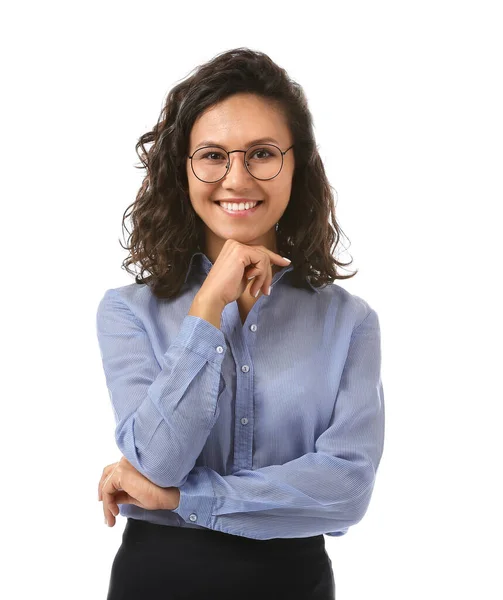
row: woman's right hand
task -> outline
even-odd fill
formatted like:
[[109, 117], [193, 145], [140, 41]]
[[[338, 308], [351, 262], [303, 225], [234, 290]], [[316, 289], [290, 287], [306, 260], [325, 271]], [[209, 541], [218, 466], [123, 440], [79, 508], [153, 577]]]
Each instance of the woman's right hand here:
[[242, 295], [245, 290], [250, 278], [254, 277], [255, 279], [250, 287], [250, 293], [253, 297], [260, 290], [266, 294], [272, 281], [272, 264], [284, 267], [290, 264], [289, 259], [284, 258], [261, 245], [247, 245], [228, 238], [222, 248], [214, 264], [197, 294], [208, 302], [224, 308], [227, 304], [236, 300]]

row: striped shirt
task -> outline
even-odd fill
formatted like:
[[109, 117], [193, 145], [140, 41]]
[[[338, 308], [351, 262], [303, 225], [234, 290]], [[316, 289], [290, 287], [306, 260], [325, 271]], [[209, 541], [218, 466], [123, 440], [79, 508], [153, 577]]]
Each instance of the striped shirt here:
[[206, 529], [257, 539], [312, 537], [321, 534], [340, 536], [361, 520], [368, 508], [384, 446], [384, 400], [381, 372], [380, 328], [377, 313], [366, 301], [334, 283], [316, 289], [306, 277], [305, 287], [293, 287], [289, 274], [292, 264], [273, 275], [271, 296], [261, 295], [252, 307], [243, 325], [235, 300], [224, 307], [220, 329], [199, 316], [188, 315], [193, 300], [213, 264], [203, 252], [196, 252], [192, 257], [182, 289], [175, 299], [157, 299], [146, 284], [135, 283], [106, 290], [97, 308], [96, 327], [106, 384], [116, 420], [115, 439], [120, 451], [140, 473], [158, 486], [180, 488], [180, 504], [176, 510], [146, 510], [132, 504], [119, 504], [121, 515], [158, 524]]

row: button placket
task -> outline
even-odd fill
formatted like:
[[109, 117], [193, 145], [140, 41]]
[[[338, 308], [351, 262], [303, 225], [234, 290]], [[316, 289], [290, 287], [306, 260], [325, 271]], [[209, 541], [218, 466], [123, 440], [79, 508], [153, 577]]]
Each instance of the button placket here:
[[250, 469], [253, 464], [253, 388], [252, 367], [250, 349], [255, 343], [255, 338], [251, 335], [258, 330], [258, 316], [262, 307], [260, 302], [256, 302], [248, 314], [245, 323], [241, 322], [237, 303], [231, 303], [227, 306], [228, 312], [223, 314], [227, 319], [232, 318], [231, 332], [233, 337], [229, 343], [231, 347], [237, 373], [237, 384], [235, 404], [234, 469]]

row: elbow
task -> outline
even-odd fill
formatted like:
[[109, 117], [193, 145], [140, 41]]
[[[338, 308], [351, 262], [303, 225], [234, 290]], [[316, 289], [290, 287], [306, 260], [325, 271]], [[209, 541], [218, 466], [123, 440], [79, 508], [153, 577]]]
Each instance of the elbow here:
[[132, 420], [129, 420], [116, 428], [115, 435], [116, 444], [122, 454], [131, 464], [134, 468], [151, 482], [160, 487], [180, 487], [186, 480], [187, 474], [181, 470], [182, 465], [173, 464], [174, 460], [168, 460], [166, 456], [161, 458], [158, 453], [154, 453], [148, 450], [148, 445], [140, 445], [136, 440], [133, 434]]
[[372, 495], [373, 487], [368, 489], [352, 502], [350, 506], [349, 516], [351, 521], [353, 525], [357, 523], [362, 520], [368, 509]]
[[375, 481], [375, 471], [373, 465], [369, 463], [368, 468], [360, 470], [355, 476], [351, 492], [348, 496], [346, 504], [346, 511], [348, 519], [353, 525], [361, 520], [367, 512], [373, 492]]
[[163, 488], [172, 487], [180, 487], [185, 482], [187, 475], [183, 477], [181, 473], [171, 468], [171, 465], [165, 462], [160, 463], [158, 457], [154, 457], [149, 453], [143, 452], [139, 452], [136, 447], [122, 446], [118, 444], [119, 449], [137, 471], [151, 482], [156, 485]]

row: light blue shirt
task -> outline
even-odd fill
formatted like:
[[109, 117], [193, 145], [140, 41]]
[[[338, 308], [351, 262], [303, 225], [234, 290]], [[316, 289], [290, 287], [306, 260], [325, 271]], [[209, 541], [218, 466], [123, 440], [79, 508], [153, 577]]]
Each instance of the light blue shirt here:
[[176, 510], [146, 510], [131, 504], [119, 504], [121, 515], [164, 525], [203, 528], [256, 539], [312, 537], [318, 535], [341, 536], [362, 519], [369, 505], [384, 444], [384, 400], [381, 372], [380, 328], [377, 313], [366, 301], [334, 283], [317, 290], [307, 279], [301, 289], [291, 285], [292, 264], [273, 275], [271, 296], [260, 295], [242, 324], [236, 301], [225, 305], [220, 329], [200, 317], [186, 314], [213, 264], [204, 253], [193, 254], [181, 294], [170, 300], [155, 298], [147, 284], [131, 284], [107, 290], [97, 308], [96, 327], [105, 378], [116, 421], [115, 438], [120, 451], [140, 473], [159, 486], [180, 488], [180, 504]]

